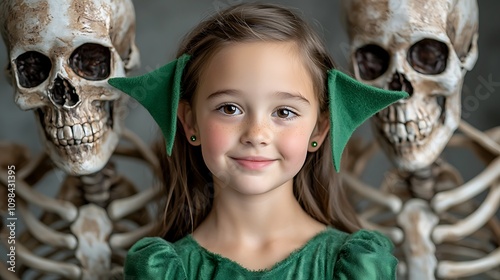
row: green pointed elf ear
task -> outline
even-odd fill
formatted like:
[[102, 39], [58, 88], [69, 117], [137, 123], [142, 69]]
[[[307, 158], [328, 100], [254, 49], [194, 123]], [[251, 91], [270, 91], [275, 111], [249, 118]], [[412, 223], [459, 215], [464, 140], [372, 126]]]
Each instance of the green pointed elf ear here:
[[408, 97], [407, 92], [397, 91], [389, 91], [366, 85], [335, 69], [328, 70], [328, 90], [330, 106], [330, 129], [332, 156], [334, 161], [334, 165], [337, 172], [340, 170], [340, 162], [344, 148], [355, 129], [374, 114], [400, 99]]
[[[336, 171], [340, 171], [340, 160], [344, 149], [350, 137], [356, 128], [372, 115], [396, 101], [409, 95], [404, 92], [389, 91], [376, 88], [363, 84], [341, 72], [333, 69], [328, 71], [328, 86], [330, 110], [330, 127], [332, 154]], [[113, 78], [108, 80], [109, 84], [130, 95], [146, 108], [160, 127], [166, 141], [167, 153], [171, 155], [176, 132], [177, 110], [181, 93], [181, 79], [184, 68], [189, 60], [190, 56], [186, 54], [156, 70], [141, 76], [129, 78]]]
[[159, 126], [166, 141], [167, 154], [171, 156], [175, 137], [177, 118], [177, 111], [181, 93], [181, 84], [182, 74], [185, 67], [190, 58], [186, 53], [177, 59], [151, 72], [141, 76], [128, 78], [113, 78], [108, 80], [109, 84], [126, 93], [138, 101], [143, 106], [147, 109]]

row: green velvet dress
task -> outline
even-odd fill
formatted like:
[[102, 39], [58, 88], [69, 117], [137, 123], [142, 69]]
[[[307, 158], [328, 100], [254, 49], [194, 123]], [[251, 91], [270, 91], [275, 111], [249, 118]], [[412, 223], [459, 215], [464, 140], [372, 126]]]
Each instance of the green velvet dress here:
[[299, 249], [295, 250], [285, 259], [277, 263], [271, 269], [257, 270], [250, 270], [227, 258], [209, 251], [201, 247], [190, 234], [174, 243], [170, 243], [158, 237], [147, 237], [140, 240], [129, 250], [125, 263], [124, 272], [126, 279], [209, 280], [207, 279], [227, 280], [266, 279], [270, 280], [285, 279], [297, 280], [348, 279], [361, 279], [365, 280], [378, 279], [395, 279], [395, 271], [398, 260], [392, 255], [393, 245], [385, 236], [373, 231], [361, 230], [351, 235], [329, 227], [317, 234]]

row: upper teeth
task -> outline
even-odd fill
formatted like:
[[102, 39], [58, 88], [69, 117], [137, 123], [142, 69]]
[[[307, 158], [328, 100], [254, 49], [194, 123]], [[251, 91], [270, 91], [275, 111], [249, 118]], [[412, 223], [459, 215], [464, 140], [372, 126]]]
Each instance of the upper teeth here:
[[67, 125], [59, 128], [53, 127], [48, 127], [47, 130], [52, 137], [53, 142], [60, 145], [64, 146], [69, 145], [78, 145], [82, 143], [90, 143], [95, 141], [99, 139], [107, 130], [107, 126], [104, 119], [90, 123], [77, 124], [70, 126]]
[[376, 115], [376, 124], [383, 133], [386, 139], [392, 144], [396, 146], [407, 142], [421, 144], [424, 139], [430, 135], [434, 128], [439, 122], [438, 120], [441, 114], [441, 109], [435, 102], [433, 107], [431, 101], [429, 111], [424, 110], [423, 108], [405, 103], [401, 104], [394, 104], [383, 110]]
[[88, 103], [84, 103], [78, 107], [68, 110], [59, 110], [52, 107], [48, 107], [39, 110], [39, 116], [43, 116], [42, 123], [46, 133], [47, 137], [51, 139], [54, 144], [59, 146], [78, 145], [84, 143], [91, 143], [97, 141], [107, 133], [108, 129], [112, 128], [108, 122], [112, 117], [106, 109], [110, 103], [106, 102], [93, 102], [90, 111]]

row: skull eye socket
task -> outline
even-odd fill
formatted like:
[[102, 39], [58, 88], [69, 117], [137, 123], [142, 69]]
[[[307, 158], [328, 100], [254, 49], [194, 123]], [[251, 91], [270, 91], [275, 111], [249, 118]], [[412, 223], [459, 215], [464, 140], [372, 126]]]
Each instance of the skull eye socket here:
[[32, 88], [37, 86], [44, 82], [48, 77], [50, 73], [52, 66], [50, 59], [46, 56], [38, 52], [34, 51], [29, 51], [17, 57], [15, 60], [18, 76], [19, 83], [22, 87], [27, 88]]
[[107, 78], [110, 74], [110, 61], [111, 53], [109, 48], [96, 44], [88, 43], [82, 45], [75, 50], [71, 55], [69, 60], [69, 64], [72, 69], [76, 74], [85, 79], [90, 80], [102, 80]]
[[360, 77], [364, 80], [372, 80], [377, 78], [387, 71], [390, 59], [389, 53], [378, 45], [370, 44], [360, 48], [356, 51], [355, 56], [357, 63]]
[[448, 55], [449, 51], [447, 46], [445, 43], [432, 39], [424, 39], [414, 44], [409, 50], [408, 55], [408, 61], [415, 71], [423, 74], [434, 75], [439, 74], [445, 71], [447, 64]]

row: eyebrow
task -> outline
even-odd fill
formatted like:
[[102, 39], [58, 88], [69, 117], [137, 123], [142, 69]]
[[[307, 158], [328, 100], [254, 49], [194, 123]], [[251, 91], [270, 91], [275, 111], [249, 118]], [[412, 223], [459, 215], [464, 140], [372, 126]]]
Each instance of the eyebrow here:
[[[310, 103], [304, 96], [299, 93], [301, 92], [291, 93], [282, 91], [278, 91], [274, 93], [274, 96], [281, 98], [288, 99], [296, 99], [307, 104], [311, 104]], [[237, 95], [241, 93], [242, 92], [237, 90], [231, 89], [225, 89], [223, 90], [219, 90], [211, 94], [207, 97], [207, 100], [219, 97], [219, 96], [228, 95]]]

